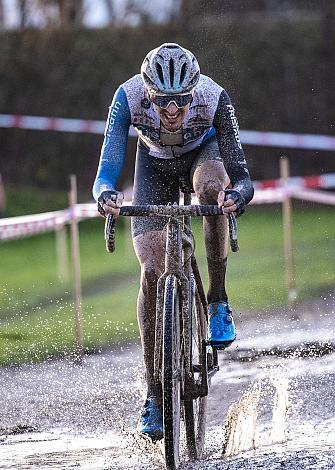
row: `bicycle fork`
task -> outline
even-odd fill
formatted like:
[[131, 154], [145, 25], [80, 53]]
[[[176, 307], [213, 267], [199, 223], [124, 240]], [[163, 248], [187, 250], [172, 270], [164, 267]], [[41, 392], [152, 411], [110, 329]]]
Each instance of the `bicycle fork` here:
[[177, 219], [171, 218], [167, 225], [166, 254], [165, 255], [165, 271], [158, 280], [157, 285], [156, 308], [155, 343], [154, 368], [154, 379], [156, 384], [161, 383], [162, 352], [163, 332], [164, 293], [166, 280], [169, 275], [174, 275], [177, 279], [181, 291], [182, 315], [181, 327], [183, 332], [184, 326], [184, 315], [190, 315], [187, 311], [188, 305], [188, 299], [186, 299], [186, 293], [189, 292], [189, 281], [185, 275], [182, 268], [182, 240], [181, 222]]

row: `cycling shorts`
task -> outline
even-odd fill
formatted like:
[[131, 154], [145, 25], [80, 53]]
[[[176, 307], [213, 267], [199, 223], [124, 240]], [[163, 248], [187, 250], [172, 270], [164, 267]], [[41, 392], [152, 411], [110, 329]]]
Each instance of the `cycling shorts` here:
[[[180, 189], [180, 177], [192, 187], [192, 181], [194, 172], [204, 161], [215, 160], [222, 162], [216, 137], [214, 136], [206, 141], [200, 146], [189, 152], [173, 159], [164, 159], [151, 156], [147, 147], [140, 141], [138, 141], [137, 148], [133, 196], [133, 204], [139, 205], [152, 204], [159, 204], [163, 205], [179, 203]], [[168, 217], [132, 217], [132, 236], [135, 237], [146, 232], [154, 230], [158, 231], [162, 230], [168, 221]]]

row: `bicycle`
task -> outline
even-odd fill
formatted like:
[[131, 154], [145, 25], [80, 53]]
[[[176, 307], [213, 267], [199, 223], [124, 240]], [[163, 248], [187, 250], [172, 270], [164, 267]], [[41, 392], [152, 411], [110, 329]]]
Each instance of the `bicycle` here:
[[[120, 216], [169, 216], [168, 222], [165, 228], [167, 234], [166, 241], [165, 271], [158, 280], [157, 288], [154, 375], [156, 382], [162, 385], [163, 397], [164, 448], [167, 469], [177, 469], [179, 462], [179, 452], [181, 413], [182, 408], [185, 430], [187, 451], [190, 460], [200, 459], [204, 447], [207, 399], [211, 377], [219, 370], [217, 351], [206, 342], [207, 328], [207, 301], [194, 252], [194, 240], [191, 227], [191, 216], [223, 216], [223, 210], [215, 205], [191, 205], [191, 192], [184, 189], [184, 205], [173, 205], [163, 206], [157, 205], [123, 206], [120, 210]], [[107, 216], [105, 226], [106, 251], [111, 252], [115, 251], [115, 219], [111, 216]], [[232, 251], [238, 251], [236, 219], [229, 213], [228, 220], [231, 247]]]

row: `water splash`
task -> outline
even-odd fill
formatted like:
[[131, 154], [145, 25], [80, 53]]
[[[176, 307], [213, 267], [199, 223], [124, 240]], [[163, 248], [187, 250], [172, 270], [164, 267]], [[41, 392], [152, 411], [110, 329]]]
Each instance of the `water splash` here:
[[273, 408], [272, 421], [272, 426], [270, 437], [270, 444], [281, 443], [286, 441], [286, 418], [289, 407], [288, 384], [288, 378], [280, 374], [275, 374], [270, 377], [270, 381], [275, 389], [274, 404]]
[[257, 415], [258, 411], [258, 406], [261, 390], [261, 382], [252, 385], [242, 396], [239, 400], [230, 407], [228, 413], [225, 426], [226, 436], [223, 453], [227, 457], [239, 454], [241, 452], [255, 448], [256, 428]]
[[[225, 440], [223, 454], [226, 457], [235, 456], [243, 452], [255, 449], [262, 444], [266, 446], [285, 442], [287, 438], [286, 435], [286, 418], [289, 406], [288, 385], [288, 380], [280, 371], [275, 371], [268, 377], [263, 378], [249, 387], [242, 397], [229, 408], [225, 426]], [[260, 417], [262, 411], [260, 401], [266, 395], [267, 404], [272, 411], [272, 416], [271, 425], [264, 435], [257, 434], [257, 423]], [[269, 384], [271, 385], [272, 393], [268, 394]]]

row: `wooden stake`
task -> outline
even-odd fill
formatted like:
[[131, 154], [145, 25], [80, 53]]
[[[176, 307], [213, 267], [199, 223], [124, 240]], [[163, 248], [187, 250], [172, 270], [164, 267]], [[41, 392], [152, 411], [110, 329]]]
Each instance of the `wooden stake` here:
[[79, 235], [77, 219], [75, 215], [75, 207], [77, 203], [77, 184], [75, 175], [71, 175], [70, 178], [71, 188], [69, 196], [69, 200], [72, 213], [71, 222], [71, 243], [72, 265], [72, 270], [74, 286], [75, 316], [75, 356], [77, 361], [81, 362], [83, 355], [81, 312], [82, 299], [81, 288], [80, 265]]
[[55, 233], [56, 239], [56, 244], [57, 266], [57, 272], [58, 278], [62, 281], [68, 280], [69, 276], [68, 263], [68, 258], [67, 235], [67, 229], [65, 224], [57, 229]]
[[[296, 280], [295, 276], [293, 254], [292, 220], [292, 213], [291, 200], [288, 191], [284, 197], [282, 206], [283, 226], [284, 246], [284, 250], [286, 273], [288, 292], [288, 301], [291, 305], [295, 303], [297, 298]], [[287, 157], [283, 156], [280, 160], [280, 174], [283, 185], [286, 190], [288, 189], [289, 169], [289, 161]]]
[[6, 205], [6, 195], [4, 186], [1, 173], [0, 174], [0, 215], [5, 213]]

